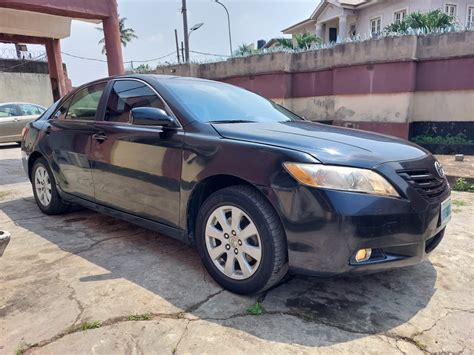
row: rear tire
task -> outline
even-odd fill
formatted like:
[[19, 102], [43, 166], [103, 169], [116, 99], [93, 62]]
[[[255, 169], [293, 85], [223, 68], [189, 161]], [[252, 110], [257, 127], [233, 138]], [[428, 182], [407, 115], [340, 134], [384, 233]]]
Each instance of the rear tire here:
[[64, 213], [69, 209], [69, 205], [63, 202], [58, 193], [54, 176], [48, 164], [44, 158], [38, 158], [34, 163], [32, 170], [31, 180], [35, 199], [38, 206], [43, 213], [50, 215], [55, 215]]
[[214, 193], [204, 202], [199, 211], [196, 226], [196, 242], [198, 251], [204, 265], [215, 281], [225, 288], [235, 293], [242, 294], [254, 294], [265, 290], [275, 285], [285, 276], [288, 270], [286, 236], [278, 216], [268, 201], [256, 190], [252, 187], [243, 185], [236, 185], [219, 190]]

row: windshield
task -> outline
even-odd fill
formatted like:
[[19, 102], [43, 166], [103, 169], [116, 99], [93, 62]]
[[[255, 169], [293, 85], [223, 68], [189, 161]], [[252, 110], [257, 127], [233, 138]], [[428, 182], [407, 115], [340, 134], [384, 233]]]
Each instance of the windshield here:
[[169, 91], [180, 103], [195, 121], [217, 123], [230, 122], [278, 122], [299, 121], [303, 119], [280, 106], [264, 98], [249, 91], [228, 84], [210, 81], [198, 80], [188, 80], [172, 79], [167, 81], [166, 87]]

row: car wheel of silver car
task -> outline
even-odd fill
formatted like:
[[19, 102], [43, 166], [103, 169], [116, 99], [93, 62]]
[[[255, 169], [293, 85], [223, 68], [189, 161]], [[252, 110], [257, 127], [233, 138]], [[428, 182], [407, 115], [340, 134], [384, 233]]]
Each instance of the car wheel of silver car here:
[[249, 294], [262, 291], [276, 284], [287, 273], [287, 250], [285, 233], [278, 217], [270, 204], [258, 191], [251, 187], [238, 185], [230, 187], [217, 191], [206, 200], [201, 207], [196, 225], [197, 246], [201, 257], [206, 268], [212, 277], [225, 288], [236, 293]]
[[41, 211], [47, 214], [53, 215], [63, 213], [68, 209], [69, 205], [64, 203], [58, 193], [53, 175], [45, 159], [43, 158], [38, 158], [34, 163], [31, 175], [31, 180], [33, 189], [33, 193], [37, 204]]

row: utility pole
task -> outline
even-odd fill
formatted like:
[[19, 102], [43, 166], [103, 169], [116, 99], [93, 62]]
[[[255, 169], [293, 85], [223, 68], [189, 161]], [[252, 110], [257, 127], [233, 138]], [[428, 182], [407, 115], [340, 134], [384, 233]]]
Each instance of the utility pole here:
[[178, 65], [180, 62], [180, 55], [179, 51], [178, 34], [177, 29], [173, 30], [175, 31], [175, 37], [176, 47], [177, 55]]
[[182, 10], [183, 22], [184, 38], [185, 54], [184, 61], [189, 64], [189, 45], [188, 30], [187, 15], [186, 0], [182, 0]]
[[185, 56], [184, 45], [183, 41], [181, 41], [181, 50], [183, 61], [184, 61]]

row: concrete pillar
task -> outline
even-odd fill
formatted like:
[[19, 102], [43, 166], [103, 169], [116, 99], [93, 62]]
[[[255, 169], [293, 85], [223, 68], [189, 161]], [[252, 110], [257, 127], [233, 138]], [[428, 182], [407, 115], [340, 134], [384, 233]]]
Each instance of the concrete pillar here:
[[113, 13], [110, 17], [103, 19], [103, 26], [105, 42], [107, 60], [108, 66], [108, 72], [110, 76], [124, 74], [125, 71], [124, 68], [122, 50], [120, 36], [119, 23], [119, 19], [117, 9], [117, 5], [116, 0], [111, 0], [112, 4]]
[[339, 42], [343, 41], [346, 37], [348, 32], [347, 27], [347, 15], [341, 15], [339, 18], [339, 23], [338, 38], [338, 42]]
[[320, 38], [324, 41], [325, 40], [324, 31], [324, 25], [325, 24], [317, 22], [315, 27], [316, 27], [315, 35]]
[[64, 72], [62, 64], [62, 60], [60, 42], [58, 39], [49, 39], [46, 43], [46, 49], [48, 60], [48, 67], [52, 88], [53, 93], [53, 97], [55, 101], [67, 93], [66, 83], [65, 78]]

